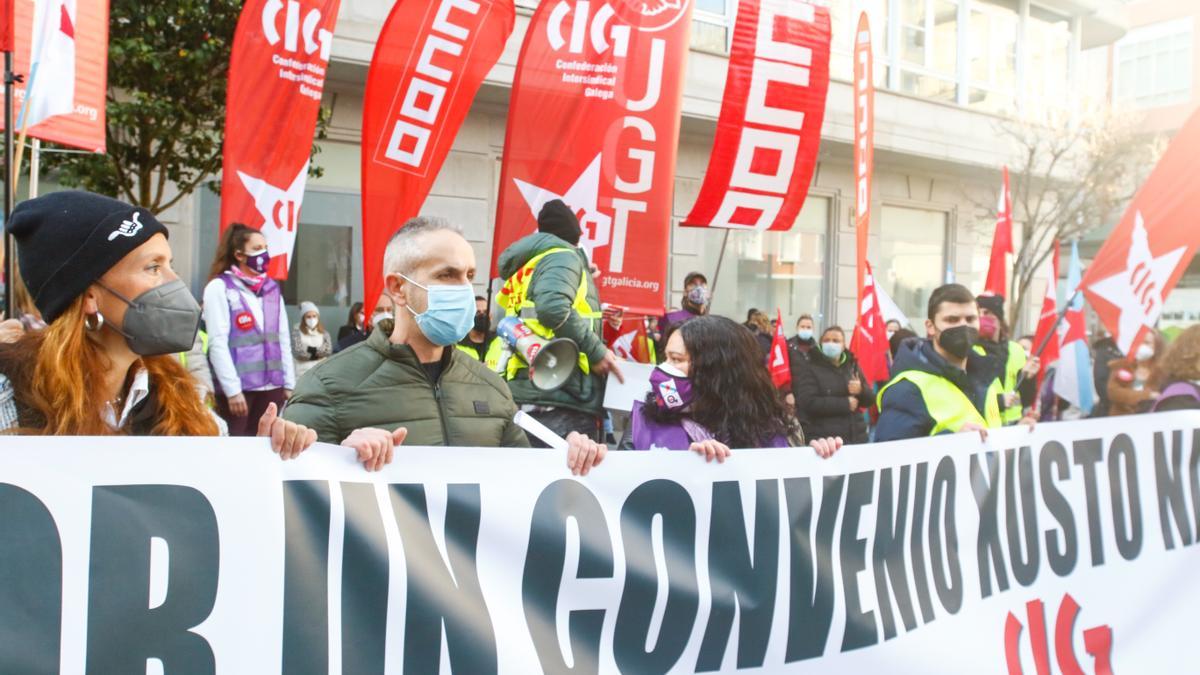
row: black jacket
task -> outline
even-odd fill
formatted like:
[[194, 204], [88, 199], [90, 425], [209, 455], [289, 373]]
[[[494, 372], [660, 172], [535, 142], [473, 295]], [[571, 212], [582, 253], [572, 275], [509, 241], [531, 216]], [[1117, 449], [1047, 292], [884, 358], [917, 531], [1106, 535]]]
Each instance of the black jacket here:
[[1108, 415], [1111, 402], [1108, 395], [1108, 384], [1110, 377], [1109, 362], [1122, 358], [1123, 354], [1112, 339], [1107, 337], [1096, 340], [1092, 345], [1094, 382], [1098, 400], [1089, 417], [1103, 417]]
[[874, 393], [868, 385], [855, 358], [850, 352], [845, 352], [839, 364], [835, 364], [819, 350], [810, 350], [807, 360], [797, 371], [798, 377], [793, 378], [793, 391], [805, 438], [812, 439], [834, 436], [840, 437], [848, 444], [866, 443], [868, 439], [866, 423], [862, 413], [858, 411], [852, 411], [849, 406], [849, 381], [856, 378], [863, 385], [858, 397], [860, 408], [870, 407], [874, 402]]
[[[908, 381], [900, 381], [888, 387], [880, 400], [880, 415], [876, 426], [875, 441], [881, 442], [929, 436], [936, 423], [926, 408], [923, 397], [916, 385]], [[906, 341], [897, 354], [892, 370], [894, 376], [909, 370], [923, 371], [947, 379], [965, 393], [981, 415], [985, 411], [987, 393], [993, 379], [975, 369], [970, 360], [967, 371], [952, 366], [938, 354], [929, 340]]]

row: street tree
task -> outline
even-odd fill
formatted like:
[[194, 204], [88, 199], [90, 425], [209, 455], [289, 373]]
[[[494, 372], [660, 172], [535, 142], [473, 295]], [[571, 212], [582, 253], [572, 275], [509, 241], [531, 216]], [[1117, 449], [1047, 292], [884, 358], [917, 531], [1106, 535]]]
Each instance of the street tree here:
[[[120, 198], [159, 214], [205, 184], [215, 191], [220, 187], [213, 177], [220, 170], [230, 52], [243, 0], [176, 0], [165, 4], [140, 0], [111, 0], [107, 105], [106, 154], [48, 153], [44, 162], [63, 184]], [[316, 137], [324, 138], [329, 116], [328, 110], [322, 109]], [[309, 176], [320, 177], [321, 169], [312, 162]]]

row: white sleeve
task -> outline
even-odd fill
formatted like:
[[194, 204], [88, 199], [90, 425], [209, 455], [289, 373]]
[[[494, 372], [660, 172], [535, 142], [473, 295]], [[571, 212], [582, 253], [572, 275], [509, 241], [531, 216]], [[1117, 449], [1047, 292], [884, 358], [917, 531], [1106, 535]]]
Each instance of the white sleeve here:
[[285, 306], [282, 296], [282, 289], [279, 290], [281, 295], [279, 305], [280, 309], [279, 328], [279, 341], [284, 373], [284, 388], [290, 391], [295, 389], [295, 377], [294, 360], [291, 347], [291, 333]]
[[231, 326], [225, 284], [219, 279], [213, 279], [204, 289], [204, 316], [209, 339], [209, 351], [208, 356], [213, 376], [220, 385], [222, 392], [227, 398], [241, 393], [241, 382], [236, 369], [228, 343]]

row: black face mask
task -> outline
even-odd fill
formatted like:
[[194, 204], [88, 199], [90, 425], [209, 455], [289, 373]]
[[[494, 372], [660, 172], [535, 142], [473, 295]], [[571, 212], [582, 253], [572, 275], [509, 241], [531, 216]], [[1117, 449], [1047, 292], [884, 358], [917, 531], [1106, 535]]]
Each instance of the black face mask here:
[[958, 359], [966, 358], [970, 350], [979, 340], [979, 333], [976, 327], [965, 325], [960, 325], [942, 331], [938, 339], [938, 344], [947, 352]]
[[488, 314], [484, 312], [477, 312], [474, 318], [473, 330], [482, 333], [486, 333], [490, 326]]

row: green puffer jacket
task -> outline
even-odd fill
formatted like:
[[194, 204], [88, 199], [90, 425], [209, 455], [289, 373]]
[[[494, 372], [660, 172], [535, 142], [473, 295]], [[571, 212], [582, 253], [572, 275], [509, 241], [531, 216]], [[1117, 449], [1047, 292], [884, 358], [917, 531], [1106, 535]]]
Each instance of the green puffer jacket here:
[[[543, 233], [535, 233], [519, 240], [506, 249], [499, 258], [499, 272], [502, 279], [510, 278], [535, 256], [552, 248], [569, 248], [571, 253], [557, 253], [543, 258], [537, 265], [530, 283], [529, 299], [535, 304], [537, 320], [554, 331], [556, 337], [572, 339], [592, 364], [602, 360], [608, 351], [600, 335], [601, 321], [585, 319], [572, 309], [582, 274], [587, 280], [588, 304], [599, 313], [600, 309], [599, 293], [591, 276], [587, 259], [583, 251], [570, 245], [558, 237]], [[552, 392], [538, 390], [528, 379], [528, 370], [523, 368], [509, 384], [514, 398], [518, 404], [567, 408], [597, 415], [601, 415], [604, 392], [604, 379], [595, 375], [586, 376], [577, 368], [564, 387]]]
[[445, 349], [442, 373], [437, 383], [432, 382], [410, 346], [391, 344], [384, 330], [377, 329], [364, 341], [328, 358], [301, 377], [282, 417], [315, 429], [321, 442], [340, 443], [356, 429], [369, 427], [393, 430], [403, 426], [409, 430], [405, 446], [528, 447], [528, 441], [523, 431], [513, 421], [517, 408], [504, 382], [482, 364], [453, 348]]

